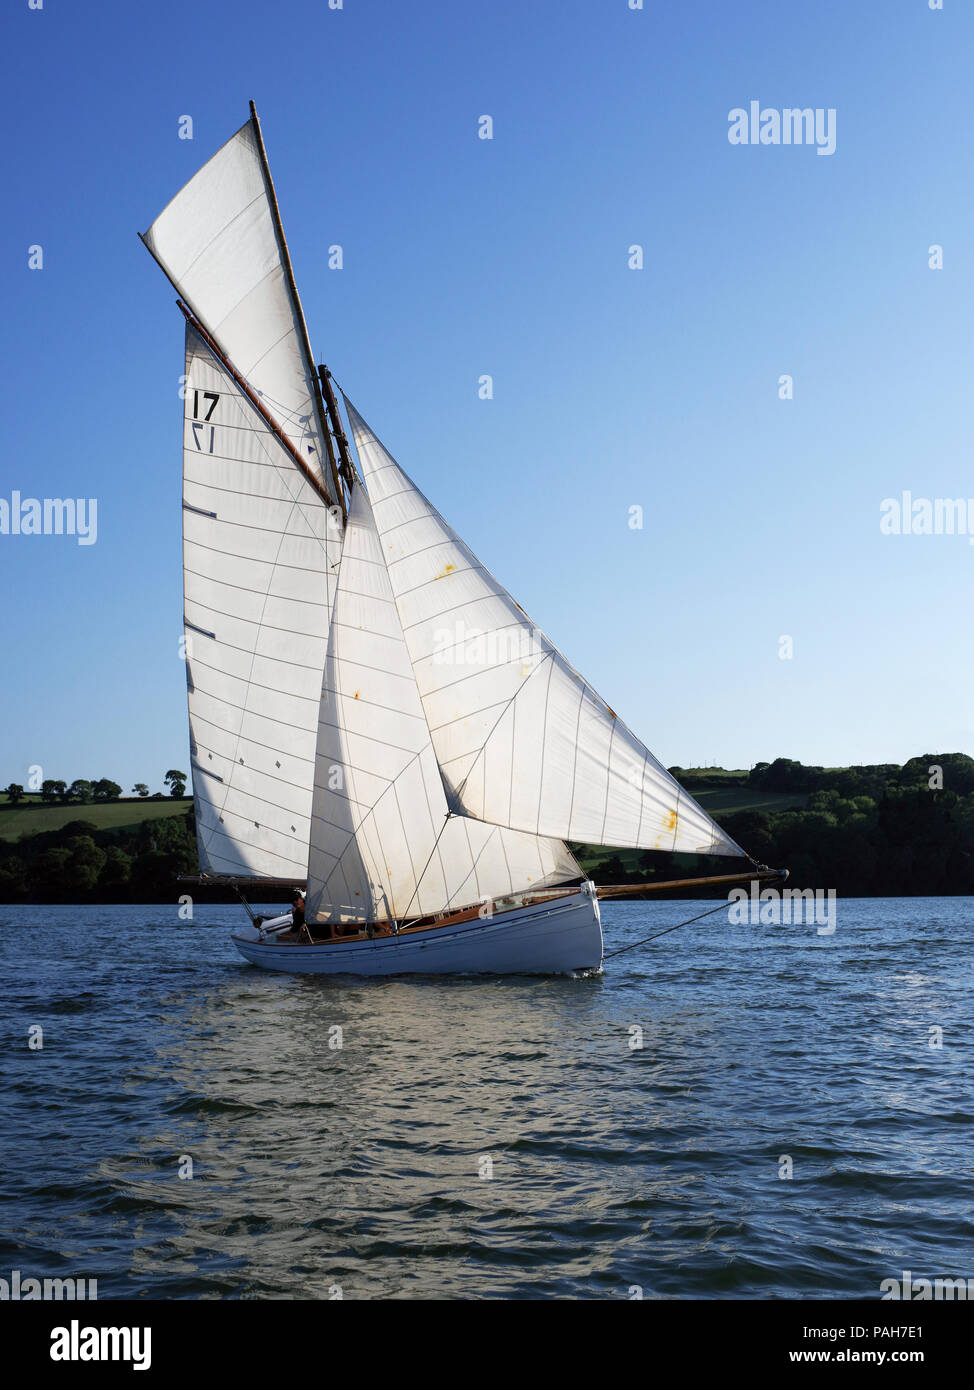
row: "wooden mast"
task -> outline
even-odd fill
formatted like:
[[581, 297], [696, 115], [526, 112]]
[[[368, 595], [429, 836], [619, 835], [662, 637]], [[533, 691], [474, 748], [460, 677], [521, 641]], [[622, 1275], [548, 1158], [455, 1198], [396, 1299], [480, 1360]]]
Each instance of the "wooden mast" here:
[[318, 376], [315, 369], [308, 330], [295, 280], [276, 195], [255, 104], [250, 100], [250, 114], [258, 151], [267, 187], [268, 196], [292, 304], [299, 327], [307, 369], [312, 383], [316, 412], [323, 441], [327, 452], [338, 503], [341, 507], [344, 521], [347, 516], [347, 508], [328, 427]]
[[319, 365], [318, 372], [332, 427], [338, 446], [341, 463], [341, 474], [349, 490], [359, 481], [357, 472], [353, 463], [338, 407], [330, 372], [326, 366]]

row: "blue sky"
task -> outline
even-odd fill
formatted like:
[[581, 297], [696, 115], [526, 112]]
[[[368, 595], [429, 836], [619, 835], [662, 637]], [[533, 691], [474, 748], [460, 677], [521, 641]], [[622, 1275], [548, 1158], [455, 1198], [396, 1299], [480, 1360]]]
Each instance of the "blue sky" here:
[[[666, 764], [741, 766], [782, 755], [824, 765], [901, 760], [923, 752], [974, 751], [971, 601], [974, 550], [966, 536], [882, 536], [879, 505], [885, 497], [972, 498], [974, 131], [968, 116], [974, 13], [962, 0], [870, 0], [799, 3], [629, 0], [347, 1], [339, 12], [311, 0], [69, 4], [10, 0], [2, 19], [5, 215], [0, 225], [6, 402], [0, 495], [98, 498], [98, 540], [0, 535], [5, 671], [0, 739], [0, 786], [40, 764], [49, 777], [160, 781], [168, 767], [188, 768], [181, 634], [180, 479], [182, 324], [171, 289], [135, 236], [257, 104], [314, 347], [389, 448], [519, 602]], [[730, 145], [727, 113], [754, 100], [766, 107], [836, 108], [837, 148]], [[327, 269], [329, 244], [344, 246], [344, 270]], [[43, 245], [44, 269], [28, 270], [28, 246]], [[794, 400], [778, 400], [778, 377], [794, 377]], [[477, 139], [480, 115], [494, 117], [494, 140]], [[628, 247], [643, 245], [644, 270], [628, 269]], [[944, 270], [928, 269], [930, 244], [943, 245]], [[493, 375], [494, 400], [478, 399], [478, 378]], [[643, 529], [629, 528], [631, 506], [644, 507]], [[176, 138], [187, 113], [195, 139]]]

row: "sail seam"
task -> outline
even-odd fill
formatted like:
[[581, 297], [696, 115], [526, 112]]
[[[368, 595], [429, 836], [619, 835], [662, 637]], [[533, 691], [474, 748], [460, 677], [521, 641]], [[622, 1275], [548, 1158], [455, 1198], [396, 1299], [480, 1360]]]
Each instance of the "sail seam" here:
[[[233, 836], [226, 831], [220, 829], [218, 823], [205, 826], [211, 839], [218, 837], [230, 841], [235, 847], [239, 844], [242, 848], [257, 850], [290, 866], [301, 864], [300, 856], [288, 856], [255, 841]], [[261, 827], [270, 834], [278, 835], [285, 840], [293, 838], [270, 827]], [[228, 811], [219, 811], [237, 820], [247, 820], [236, 813]], [[203, 806], [214, 810], [218, 809], [215, 802], [204, 801]], [[226, 863], [233, 863], [226, 855], [218, 856]], [[299, 846], [301, 842], [295, 837], [292, 841]], [[209, 854], [209, 843], [206, 848]]]
[[[257, 202], [264, 196], [266, 196], [266, 190], [262, 190], [236, 213], [218, 228], [210, 239], [181, 271], [179, 276], [183, 281], [189, 274], [195, 265], [207, 252], [216, 240], [221, 236], [241, 217]], [[164, 210], [156, 220], [153, 226], [160, 221], [171, 204]], [[149, 233], [150, 235], [153, 229], [150, 226]], [[266, 275], [261, 278], [261, 284]], [[201, 322], [205, 322], [200, 315]], [[178, 199], [179, 194], [175, 195]], [[236, 138], [231, 136], [231, 139]], [[172, 201], [175, 202], [175, 197]], [[242, 300], [237, 303], [243, 302]]]
[[[340, 724], [330, 721], [320, 721], [319, 727], [326, 727], [347, 735], [364, 739], [378, 744], [383, 747], [406, 754], [411, 758], [417, 755], [417, 750], [376, 737], [372, 732], [366, 733], [360, 733], [343, 724]], [[326, 687], [327, 692], [341, 698], [342, 693], [331, 687]], [[360, 771], [368, 774], [368, 769], [357, 769]], [[368, 775], [382, 776], [382, 774], [370, 774]]]
[[[463, 789], [471, 773], [483, 755], [487, 745], [507, 710], [516, 699], [526, 685], [550, 657], [550, 652], [532, 671], [504, 704], [504, 708], [480, 747], [475, 756], [472, 764], [463, 780], [457, 788], [456, 792], [457, 798], [462, 798]], [[474, 715], [467, 718], [475, 717], [483, 711], [476, 711]], [[487, 706], [484, 711], [495, 706]], [[447, 725], [437, 727], [449, 727]]]
[[[296, 504], [302, 508], [314, 505], [310, 495], [307, 500], [296, 498], [291, 494], [279, 496], [270, 496], [256, 489], [249, 490], [223, 487], [207, 479], [187, 475], [185, 480], [188, 486], [228, 496], [241, 497], [252, 501], [259, 498], [264, 504]], [[269, 469], [279, 473], [279, 466], [259, 461], [236, 460], [229, 456], [205, 453], [201, 457], [222, 462], [242, 464], [246, 467]], [[311, 526], [311, 517], [307, 515], [302, 517], [310, 527], [308, 539], [322, 539]], [[324, 519], [327, 509], [323, 502], [313, 515]], [[276, 533], [276, 528], [260, 527], [251, 525], [251, 529], [271, 530]], [[231, 519], [226, 519], [227, 525], [245, 525], [249, 524], [235, 522]], [[194, 510], [199, 509], [184, 501], [183, 505]], [[311, 495], [310, 484], [303, 480]], [[203, 513], [215, 517], [216, 513]], [[292, 468], [296, 466], [292, 459]]]
[[[532, 660], [539, 658], [531, 674], [553, 654], [542, 649], [525, 657], [497, 662], [492, 665], [479, 666], [476, 672], [459, 676], [455, 681], [445, 682], [437, 687], [436, 693], [439, 694], [471, 681], [476, 681], [481, 677], [490, 673], [507, 669], [512, 669], [516, 666], [524, 664], [526, 660]], [[412, 663], [414, 667], [421, 665], [426, 666], [434, 656], [433, 652], [418, 658]], [[498, 628], [494, 631], [507, 630]], [[476, 637], [469, 640], [477, 641]], [[530, 675], [522, 679], [529, 679]]]
[[616, 731], [616, 721], [613, 720], [610, 733], [609, 748], [606, 763], [606, 774], [604, 802], [600, 844], [605, 844], [605, 827], [608, 814], [610, 789], [612, 776], [612, 752]]
[[[243, 764], [254, 778], [264, 778], [283, 787], [291, 787], [298, 791], [304, 791], [301, 785], [253, 764]], [[229, 756], [212, 747], [200, 744], [198, 750], [223, 761], [229, 761]], [[196, 765], [203, 771], [221, 781], [225, 781], [224, 777], [220, 776], [207, 768], [197, 759]], [[286, 809], [282, 804], [268, 802], [267, 804], [279, 805], [279, 809]], [[248, 743], [254, 743], [254, 740], [248, 739]], [[301, 759], [295, 759], [295, 761], [308, 761]]]
[[[285, 661], [281, 658], [259, 654], [248, 647], [240, 647], [220, 639], [217, 643], [219, 648], [236, 651], [248, 657], [257, 657], [266, 662], [296, 670], [317, 671], [317, 667], [290, 661]], [[209, 670], [214, 671], [232, 681], [247, 681], [256, 688], [280, 694], [280, 688], [255, 681], [250, 677], [237, 674], [222, 667], [206, 662], [194, 653], [193, 662]], [[308, 700], [316, 697], [307, 696], [295, 691], [288, 691], [289, 698]], [[274, 630], [286, 632], [290, 635], [300, 635], [307, 636], [312, 634], [293, 634], [290, 629], [272, 629], [268, 626], [267, 631]], [[255, 623], [255, 620], [249, 620], [234, 618], [234, 621]], [[241, 709], [246, 707], [228, 702], [236, 708]], [[214, 691], [204, 691], [217, 698]], [[286, 723], [286, 720], [277, 720], [278, 723]], [[212, 637], [213, 633], [204, 634]]]
[[[371, 809], [371, 803], [362, 800], [348, 791], [341, 791], [335, 788], [328, 788], [328, 795], [344, 803], [350, 807], [360, 808], [364, 811]], [[370, 770], [360, 768], [342, 761], [341, 765], [346, 771], [362, 777], [372, 778], [381, 783], [386, 783], [392, 780]], [[312, 810], [311, 815], [311, 821], [320, 820], [324, 823], [333, 825], [337, 828], [344, 828]]]
[[[428, 589], [430, 581], [424, 580], [423, 582], [398, 592], [396, 596], [398, 601], [406, 600], [413, 593]], [[465, 574], [477, 571], [478, 566], [464, 566], [450, 571], [449, 578], [453, 578]], [[410, 552], [409, 560], [422, 551]], [[487, 596], [482, 596], [477, 600], [471, 600], [466, 602], [484, 601]], [[456, 605], [456, 607], [467, 606], [465, 603]], [[432, 550], [438, 546], [428, 547]], [[392, 561], [393, 565], [399, 561]]]
[[[267, 822], [256, 823], [251, 815], [243, 813], [226, 806], [219, 806], [216, 801], [204, 798], [203, 805], [215, 813], [217, 820], [209, 827], [213, 832], [224, 835], [228, 838], [235, 838], [226, 831], [217, 829], [219, 825], [225, 823], [223, 818], [228, 817], [243, 824], [249, 834], [251, 829], [259, 829], [266, 835], [272, 835], [288, 842], [300, 843], [302, 836], [297, 832], [291, 833]], [[276, 809], [286, 811], [288, 816], [295, 816], [301, 823], [309, 820], [307, 815], [299, 815], [289, 808], [273, 807], [273, 803], [263, 803]], [[253, 847], [257, 847], [255, 840], [251, 839], [244, 842]]]
[[[429, 519], [429, 513], [420, 513], [415, 516], [407, 518], [385, 528], [382, 537], [384, 546], [387, 537], [407, 526]], [[410, 557], [400, 557], [411, 559], [414, 555], [422, 553], [426, 550], [433, 549], [446, 544], [457, 544], [450, 538], [444, 538], [422, 549], [410, 553]], [[403, 494], [397, 493], [383, 499], [377, 504], [380, 509], [385, 501], [390, 501]], [[400, 563], [399, 558], [387, 562], [391, 564]], [[470, 568], [477, 568], [476, 564]]]
[[[492, 710], [502, 706], [502, 711], [497, 723], [507, 708], [517, 697], [524, 685], [508, 697], [493, 701], [487, 705], [468, 712], [464, 717], [464, 722], [476, 719]], [[429, 725], [431, 734], [452, 727], [458, 722], [454, 717], [436, 725]], [[532, 675], [545, 664], [546, 657], [534, 669]], [[456, 757], [447, 761], [456, 761]], [[485, 743], [490, 735], [485, 737]], [[524, 679], [530, 680], [530, 676]]]
[[[231, 731], [209, 719], [198, 711], [194, 711], [194, 721], [203, 722], [215, 730], [232, 735]], [[248, 737], [248, 741], [252, 746], [260, 748], [270, 752], [280, 753], [280, 749], [274, 746], [263, 743], [252, 737]], [[314, 760], [295, 754], [290, 754], [289, 757], [293, 762], [310, 765]], [[206, 745], [200, 745], [205, 751], [214, 753], [218, 757], [225, 758], [230, 755], [220, 753], [217, 748]], [[215, 698], [210, 692], [202, 691], [211, 698]], [[289, 785], [301, 786], [297, 782]], [[269, 715], [261, 718], [270, 719]], [[279, 779], [285, 781], [288, 779]]]
[[[293, 325], [282, 333], [280, 337], [272, 343], [256, 358], [252, 361], [247, 371], [241, 370], [241, 374], [249, 379], [250, 375], [270, 353], [290, 336], [298, 336]], [[250, 289], [246, 295], [231, 312], [235, 312], [239, 305], [244, 303], [247, 298], [264, 283], [268, 276], [274, 273], [274, 267], [261, 280]], [[299, 414], [296, 418], [298, 422], [302, 422], [302, 418]], [[308, 404], [313, 404], [309, 393]], [[293, 418], [295, 414], [292, 408], [290, 412]], [[310, 419], [311, 410], [307, 414]], [[306, 379], [310, 380], [306, 372]], [[303, 359], [303, 351], [301, 354]]]
[[[341, 766], [352, 784], [351, 790], [343, 791], [333, 788], [326, 788], [328, 796], [357, 814], [361, 821], [374, 810], [382, 796], [408, 769], [420, 754], [415, 754], [410, 756], [395, 777], [390, 777], [342, 760], [335, 764]], [[372, 801], [365, 799], [357, 784], [359, 779], [368, 779], [381, 785], [381, 790]], [[346, 825], [334, 822], [320, 812], [313, 809], [310, 815], [312, 821], [318, 820], [339, 829], [347, 829]]]
[[[639, 820], [637, 826], [637, 840], [641, 840], [642, 836], [642, 826], [645, 809], [645, 794], [646, 759], [644, 756], [643, 767], [640, 782], [640, 811]], [[674, 827], [674, 844], [676, 837], [676, 827]]]
[[[313, 569], [307, 565], [293, 564], [286, 561], [265, 559], [263, 560], [236, 550], [226, 550], [187, 536], [184, 543], [215, 554], [223, 555], [233, 559], [248, 561], [255, 566], [268, 565], [276, 569], [296, 570], [303, 573], [312, 574], [325, 579], [330, 577], [329, 568]], [[219, 525], [238, 527], [264, 533], [276, 534], [273, 528], [255, 526], [241, 522], [233, 522], [221, 517]], [[326, 546], [327, 542], [316, 536], [294, 537], [300, 540], [317, 540], [322, 547]]]
[[[268, 503], [293, 503], [303, 508], [312, 508], [315, 518], [327, 516], [329, 509], [320, 494], [316, 494], [307, 478], [299, 471], [294, 473], [298, 463], [287, 453], [288, 470], [269, 459], [239, 459], [229, 455], [201, 450], [192, 452], [184, 442], [189, 461], [210, 461], [234, 464], [249, 469], [270, 470], [278, 475], [286, 494], [279, 496], [270, 496], [258, 489], [231, 488], [220, 485], [207, 476], [196, 477], [189, 468], [184, 476], [187, 485], [231, 496], [237, 496]], [[287, 488], [293, 479], [306, 491], [306, 496], [297, 496]], [[274, 435], [268, 433], [266, 437], [280, 444]], [[251, 529], [275, 530], [276, 529], [255, 526]], [[305, 516], [304, 520], [311, 526], [311, 516]], [[312, 528], [311, 537], [320, 539]], [[260, 448], [264, 449], [263, 439], [259, 439]]]
[[[544, 772], [546, 745], [546, 740], [542, 736], [541, 745], [541, 762], [538, 787], [538, 813], [535, 826], [540, 826], [541, 808], [543, 802], [544, 784]], [[546, 732], [547, 728], [552, 675], [555, 663], [550, 663], [548, 669], [548, 678], [546, 686], [542, 729]], [[516, 710], [516, 697], [515, 696], [514, 706]]]
[[[279, 442], [279, 437], [266, 423], [258, 414], [258, 416], [262, 423], [262, 427], [255, 426], [251, 427], [245, 424], [235, 424], [228, 422], [221, 422], [221, 429], [232, 434], [252, 434], [256, 436], [265, 436]], [[259, 460], [238, 460], [232, 456], [223, 455], [215, 453], [211, 455], [208, 451], [195, 451], [208, 458], [221, 458], [236, 462], [250, 463], [256, 466], [263, 466]], [[239, 390], [233, 382], [234, 389], [226, 391], [228, 398], [241, 401], [248, 399]], [[268, 401], [275, 405], [275, 400], [262, 391], [254, 391], [261, 403]], [[183, 389], [186, 393], [199, 388], [193, 387], [191, 375], [189, 380], [184, 385]], [[282, 422], [275, 418], [279, 430]], [[188, 436], [184, 430], [184, 442], [188, 441]], [[184, 424], [191, 423], [184, 415]], [[201, 343], [206, 347], [205, 340], [200, 339]], [[248, 404], [253, 408], [253, 403], [248, 400]], [[225, 378], [232, 383], [232, 378]], [[321, 498], [321, 506], [325, 505]], [[269, 465], [275, 468], [279, 465]]]
[[[431, 617], [438, 617], [447, 612], [453, 614], [474, 604], [491, 602], [496, 596], [492, 595], [482, 595], [482, 596], [451, 605], [446, 609], [441, 610], [440, 614], [433, 614], [408, 624], [404, 624], [404, 632], [409, 631], [422, 626], [429, 622]], [[491, 627], [489, 632], [499, 632], [519, 628], [523, 629], [523, 624], [513, 619], [510, 623], [498, 624]], [[467, 641], [474, 640], [485, 632], [467, 638], [459, 639], [450, 647], [443, 650], [452, 650]], [[486, 670], [513, 663], [513, 661], [495, 663], [494, 667], [483, 667], [479, 669]], [[428, 661], [433, 653], [416, 658], [417, 662]], [[421, 588], [426, 586], [416, 586]]]
[[579, 735], [581, 727], [581, 719], [585, 693], [583, 688], [579, 690], [579, 706], [576, 721], [575, 744], [573, 754], [571, 793], [569, 807], [568, 825], [569, 831], [573, 824], [575, 793], [577, 785], [579, 742]]
[[[312, 824], [320, 824], [328, 826], [347, 836], [346, 847], [354, 838], [355, 832], [345, 824], [341, 824], [330, 820], [325, 816], [313, 812], [310, 819]], [[364, 803], [353, 801], [351, 805], [364, 807], [359, 824], [371, 813], [371, 807]], [[339, 861], [344, 853], [344, 849], [334, 858]], [[319, 849], [318, 853], [333, 853]]]
[[[186, 566], [183, 572], [210, 584], [240, 592], [261, 595], [264, 591], [196, 571]], [[303, 599], [293, 595], [272, 594], [271, 597], [281, 599], [289, 603], [301, 604], [318, 609], [321, 607], [320, 601], [313, 599]], [[217, 609], [200, 599], [194, 599], [196, 603], [200, 606], [236, 619], [236, 615]], [[324, 571], [314, 571], [323, 578], [327, 577]], [[292, 629], [279, 628], [275, 630], [291, 632]], [[313, 633], [302, 634], [298, 633], [295, 635], [318, 635]], [[255, 621], [242, 618], [238, 621]]]
[[[296, 808], [285, 803], [279, 803], [252, 790], [233, 786], [228, 777], [221, 777], [220, 780], [229, 791], [235, 791], [249, 799], [259, 802], [264, 806], [283, 812], [292, 817], [297, 815], [303, 820], [307, 820], [311, 817], [309, 812], [300, 812]], [[257, 769], [247, 767], [247, 771], [255, 774], [255, 779], [262, 777], [270, 777], [270, 774], [266, 774]], [[221, 807], [221, 814], [225, 811], [226, 807]], [[233, 814], [242, 814], [238, 812], [229, 812]], [[240, 766], [233, 763], [233, 767]], [[284, 785], [293, 785], [286, 782]], [[281, 831], [276, 833], [286, 834]]]
[[353, 835], [357, 833], [358, 827], [362, 825], [370, 816], [374, 816], [379, 804], [387, 794], [390, 788], [394, 787], [397, 780], [409, 767], [421, 757], [424, 749], [414, 753], [398, 775], [396, 779], [389, 779], [386, 786], [375, 801], [364, 814], [352, 832]]
[[[362, 706], [384, 710], [401, 717], [415, 720], [425, 723], [425, 718], [422, 713], [413, 714], [408, 711], [402, 711], [393, 706], [384, 704], [377, 700], [370, 700], [360, 697], [352, 697], [354, 703]], [[394, 673], [385, 672], [380, 668], [369, 666], [364, 663], [354, 662], [353, 665], [360, 669], [372, 671], [387, 677], [393, 677]], [[322, 692], [332, 693], [342, 698], [348, 698], [346, 691], [323, 685]], [[395, 679], [406, 679], [395, 674]], [[355, 730], [346, 730], [354, 735]], [[341, 726], [344, 732], [346, 726]]]

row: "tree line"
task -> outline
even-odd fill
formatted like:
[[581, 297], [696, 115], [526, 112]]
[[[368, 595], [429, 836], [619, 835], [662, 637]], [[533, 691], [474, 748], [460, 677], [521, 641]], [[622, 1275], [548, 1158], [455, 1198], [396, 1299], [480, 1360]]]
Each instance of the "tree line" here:
[[[974, 759], [962, 754], [920, 756], [905, 763], [833, 769], [805, 766], [788, 758], [760, 764], [735, 780], [749, 790], [795, 794], [797, 804], [776, 809], [745, 809], [713, 813], [722, 828], [758, 862], [788, 869], [792, 887], [830, 889], [844, 896], [909, 896], [974, 895]], [[640, 856], [635, 870], [617, 855], [602, 859], [592, 871], [597, 882], [638, 882], [690, 875], [694, 872], [734, 873], [733, 859], [647, 854]], [[682, 769], [671, 769], [691, 794], [705, 785], [727, 787], [729, 778], [712, 768], [699, 778]]]
[[[45, 805], [64, 804], [86, 804], [119, 800], [123, 795], [123, 788], [111, 779], [101, 778], [96, 780], [78, 779], [69, 784], [60, 779], [47, 779], [42, 782], [39, 791], [40, 800]], [[187, 776], [184, 772], [172, 769], [165, 774], [164, 781], [171, 799], [181, 799], [185, 797]], [[16, 806], [27, 803], [28, 793], [22, 784], [12, 782], [4, 789], [9, 805]], [[151, 798], [148, 784], [140, 782], [133, 785], [132, 794], [142, 799]], [[155, 793], [158, 798], [163, 793]]]
[[191, 807], [184, 813], [147, 820], [133, 826], [105, 829], [83, 819], [73, 820], [56, 830], [21, 836], [17, 842], [0, 842], [0, 901], [69, 902], [123, 902], [172, 901], [182, 891], [177, 884], [178, 875], [198, 872], [194, 815]]
[[[780, 758], [741, 773], [671, 769], [691, 794], [709, 785], [742, 787], [742, 807], [714, 813], [714, 817], [757, 862], [789, 869], [792, 887], [834, 889], [843, 896], [901, 896], [974, 895], [974, 760], [960, 753], [911, 759], [907, 763], [838, 769], [811, 767]], [[194, 814], [191, 806], [187, 811], [122, 827], [102, 828], [79, 817], [57, 830], [21, 835], [17, 841], [0, 841], [0, 902], [167, 902], [179, 896], [178, 875], [198, 872]], [[574, 845], [597, 883], [640, 883], [735, 871], [740, 861], [698, 856], [624, 852]], [[781, 809], [746, 809], [754, 793], [784, 793]], [[222, 890], [193, 890], [194, 898], [228, 898]]]

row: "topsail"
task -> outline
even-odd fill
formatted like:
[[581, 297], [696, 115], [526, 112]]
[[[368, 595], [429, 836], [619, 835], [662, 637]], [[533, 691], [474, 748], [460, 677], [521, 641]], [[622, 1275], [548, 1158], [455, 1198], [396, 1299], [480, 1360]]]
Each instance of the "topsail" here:
[[327, 448], [316, 411], [313, 366], [307, 346], [307, 332], [276, 220], [276, 211], [255, 118], [242, 127], [180, 191], [153, 223], [143, 239], [190, 309], [255, 392], [313, 472], [331, 488], [327, 465]]
[[463, 543], [393, 459], [354, 408], [346, 403], [423, 709], [451, 809], [469, 817], [536, 835], [603, 845], [730, 856], [744, 854], [619, 719]]

